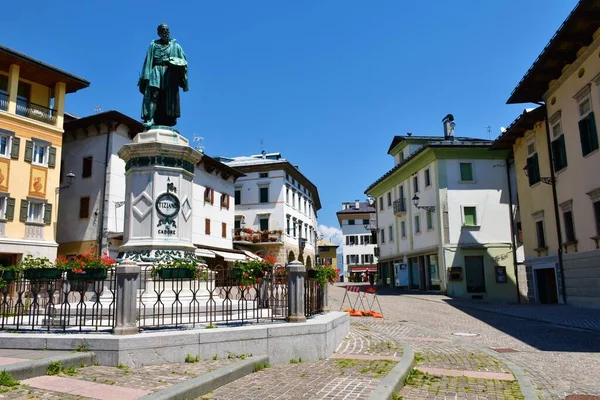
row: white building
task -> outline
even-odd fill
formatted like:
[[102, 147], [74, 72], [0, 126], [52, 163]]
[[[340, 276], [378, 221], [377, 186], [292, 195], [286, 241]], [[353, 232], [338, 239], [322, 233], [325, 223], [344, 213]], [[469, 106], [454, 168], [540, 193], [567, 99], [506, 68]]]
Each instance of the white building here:
[[517, 301], [515, 270], [523, 251], [516, 249], [515, 225], [516, 193], [509, 195], [508, 178], [515, 180], [514, 166], [506, 163], [508, 153], [489, 151], [492, 141], [463, 137], [453, 137], [453, 117], [449, 114], [444, 120], [444, 136], [395, 136], [387, 153], [394, 158], [394, 167], [368, 187], [365, 193], [376, 199], [379, 256], [378, 271], [382, 283], [422, 290], [439, 290], [452, 296]]
[[262, 256], [273, 255], [281, 265], [294, 260], [299, 260], [309, 267], [315, 264], [317, 236], [317, 212], [321, 207], [318, 191], [315, 185], [302, 174], [297, 167], [281, 157], [280, 153], [264, 153], [263, 154], [237, 157], [220, 157], [216, 159], [245, 174], [235, 183], [235, 227], [234, 242], [237, 248], [247, 249]]
[[366, 202], [360, 202], [357, 200], [354, 202], [346, 202], [342, 203], [342, 210], [336, 213], [340, 227], [342, 231], [342, 249], [345, 277], [355, 281], [359, 279], [362, 273], [373, 274], [377, 271], [377, 262], [378, 258], [375, 254], [377, 236], [372, 233], [371, 227], [376, 227], [376, 214], [374, 206]]
[[[69, 117], [65, 125], [61, 170], [61, 180], [71, 171], [76, 176], [68, 191], [69, 196], [63, 196], [60, 203], [57, 230], [58, 254], [67, 256], [99, 250], [106, 251], [116, 258], [123, 240], [125, 187], [125, 173], [128, 166], [117, 154], [123, 145], [132, 142], [136, 134], [144, 129], [142, 124], [116, 111], [108, 111], [82, 118]], [[232, 234], [234, 219], [233, 197], [235, 180], [244, 175], [205, 154], [195, 167], [192, 210], [193, 226], [193, 243], [200, 249], [196, 252], [205, 258], [208, 264], [244, 259], [247, 254], [233, 249]]]

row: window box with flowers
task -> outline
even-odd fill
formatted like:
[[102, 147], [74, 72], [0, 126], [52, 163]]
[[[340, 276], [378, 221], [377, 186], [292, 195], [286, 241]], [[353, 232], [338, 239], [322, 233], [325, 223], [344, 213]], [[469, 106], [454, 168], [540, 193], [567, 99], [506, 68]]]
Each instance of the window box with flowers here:
[[177, 259], [165, 262], [161, 262], [152, 268], [151, 277], [166, 280], [184, 279], [195, 280], [201, 280], [208, 281], [208, 271], [207, 266], [202, 259], [190, 259]]
[[64, 257], [57, 258], [56, 263], [57, 267], [67, 271], [67, 280], [72, 281], [97, 281], [106, 280], [108, 275], [108, 270], [117, 262], [109, 256], [105, 251], [101, 257], [94, 254], [90, 251], [89, 253], [77, 255], [68, 259]]
[[27, 254], [18, 266], [24, 271], [24, 278], [32, 281], [43, 280], [54, 280], [61, 279], [64, 270], [62, 268], [55, 266], [47, 257], [34, 257], [30, 254]]

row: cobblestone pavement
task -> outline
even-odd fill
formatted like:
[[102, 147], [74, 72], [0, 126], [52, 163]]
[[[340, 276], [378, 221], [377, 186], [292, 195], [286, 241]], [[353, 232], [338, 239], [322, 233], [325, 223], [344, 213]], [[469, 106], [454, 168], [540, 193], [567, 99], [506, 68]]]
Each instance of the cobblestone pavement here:
[[[472, 352], [490, 354], [504, 365], [512, 361], [525, 372], [527, 384], [537, 390], [542, 399], [561, 399], [570, 394], [600, 394], [600, 342], [597, 332], [561, 327], [538, 321], [524, 319], [462, 306], [462, 302], [448, 302], [444, 296], [428, 295], [404, 295], [391, 294], [378, 296], [385, 316], [384, 320], [375, 320], [364, 317], [360, 318], [361, 323], [401, 342], [407, 342], [418, 352], [437, 352], [451, 357]], [[331, 309], [340, 309], [344, 291], [339, 287], [329, 288]], [[558, 313], [564, 313], [559, 305]], [[422, 338], [429, 338], [436, 341], [427, 341]], [[471, 333], [475, 336], [462, 336]], [[581, 313], [577, 318], [583, 318]], [[465, 367], [469, 362], [465, 360]]]

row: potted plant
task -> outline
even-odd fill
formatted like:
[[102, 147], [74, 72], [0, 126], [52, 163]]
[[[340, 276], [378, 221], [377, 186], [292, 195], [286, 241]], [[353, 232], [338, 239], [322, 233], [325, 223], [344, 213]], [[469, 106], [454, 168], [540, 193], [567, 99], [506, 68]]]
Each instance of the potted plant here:
[[99, 257], [95, 255], [90, 251], [89, 253], [77, 255], [69, 259], [62, 256], [56, 259], [56, 266], [67, 271], [67, 279], [71, 281], [98, 281], [107, 279], [108, 269], [117, 262], [109, 256], [107, 252], [104, 252], [103, 256]]
[[35, 257], [28, 253], [19, 264], [19, 268], [24, 271], [24, 278], [32, 281], [41, 280], [54, 280], [62, 278], [63, 269], [56, 267], [47, 257]]
[[160, 262], [152, 268], [151, 277], [155, 278], [157, 277], [164, 280], [182, 279], [203, 280], [208, 280], [208, 271], [207, 266], [202, 259], [186, 259], [182, 258], [164, 262]]
[[250, 259], [248, 258], [244, 261], [237, 262], [231, 271], [233, 279], [237, 281], [240, 286], [250, 286], [256, 283], [260, 283], [265, 276], [269, 273], [275, 262], [275, 258], [269, 254], [262, 260]]
[[334, 267], [327, 263], [321, 265], [316, 265], [313, 271], [315, 271], [315, 278], [317, 282], [321, 288], [325, 288], [329, 282], [329, 284], [335, 283], [338, 279], [340, 270]]

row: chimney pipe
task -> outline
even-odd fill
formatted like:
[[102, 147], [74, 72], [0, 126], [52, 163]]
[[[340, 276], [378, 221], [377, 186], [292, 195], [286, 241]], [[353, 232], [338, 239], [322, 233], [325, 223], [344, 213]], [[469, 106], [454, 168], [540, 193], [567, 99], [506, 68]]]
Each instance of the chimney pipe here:
[[448, 140], [453, 141], [454, 139], [454, 131], [455, 125], [454, 118], [452, 114], [448, 114], [442, 119], [444, 130], [444, 136], [445, 140]]
[[359, 209], [359, 200], [355, 200], [355, 208], [358, 209]]

